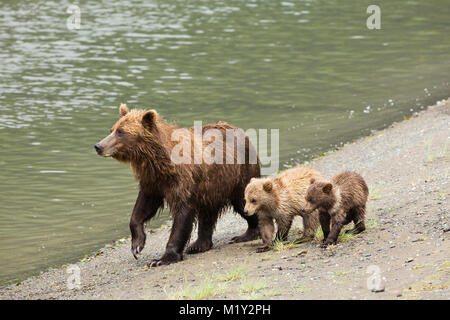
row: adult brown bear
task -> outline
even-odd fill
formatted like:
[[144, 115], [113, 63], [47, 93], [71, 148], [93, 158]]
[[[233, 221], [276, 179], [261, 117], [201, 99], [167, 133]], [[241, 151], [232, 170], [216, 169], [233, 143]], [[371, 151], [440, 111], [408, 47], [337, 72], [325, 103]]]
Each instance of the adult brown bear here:
[[[152, 267], [178, 262], [183, 259], [183, 251], [192, 231], [194, 222], [198, 220], [198, 239], [186, 249], [189, 254], [207, 251], [212, 247], [212, 236], [218, 216], [230, 205], [248, 222], [248, 229], [243, 235], [233, 238], [231, 242], [242, 242], [256, 239], [259, 235], [257, 216], [248, 217], [244, 215], [244, 190], [251, 177], [260, 177], [260, 164], [253, 147], [243, 131], [223, 122], [200, 127], [200, 135], [211, 131], [217, 135], [211, 142], [222, 142], [223, 155], [228, 161], [198, 161], [198, 150], [201, 157], [210, 144], [199, 138], [195, 129], [183, 129], [166, 122], [153, 110], [148, 111], [135, 109], [130, 111], [123, 103], [119, 110], [120, 118], [112, 128], [110, 134], [94, 146], [98, 154], [106, 157], [110, 156], [119, 161], [129, 164], [141, 186], [130, 222], [132, 241], [131, 249], [135, 259], [144, 247], [146, 238], [143, 224], [154, 216], [165, 200], [169, 205], [173, 221], [170, 237], [166, 246], [166, 250], [161, 259], [153, 260], [148, 265]], [[234, 151], [237, 141], [244, 141], [245, 155], [244, 161], [237, 161], [239, 157]], [[226, 135], [229, 131], [234, 132], [234, 138], [230, 142]], [[187, 143], [188, 148], [179, 150], [181, 142]], [[215, 154], [211, 152], [212, 157], [219, 155], [216, 148]], [[183, 160], [173, 159], [174, 154]], [[254, 161], [250, 158], [253, 153]], [[233, 161], [229, 162], [230, 156]]]

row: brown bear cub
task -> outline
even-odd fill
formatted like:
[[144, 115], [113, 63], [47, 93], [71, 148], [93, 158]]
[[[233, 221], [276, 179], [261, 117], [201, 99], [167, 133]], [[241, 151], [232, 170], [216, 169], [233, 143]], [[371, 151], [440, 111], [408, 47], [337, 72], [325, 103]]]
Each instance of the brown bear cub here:
[[[212, 237], [218, 217], [228, 207], [232, 207], [248, 222], [248, 229], [244, 234], [233, 238], [232, 241], [239, 242], [253, 240], [259, 237], [257, 217], [247, 217], [244, 213], [244, 190], [251, 178], [260, 176], [260, 164], [253, 146], [243, 131], [224, 122], [202, 126], [198, 135], [194, 128], [180, 128], [163, 120], [155, 110], [130, 110], [123, 103], [119, 110], [120, 118], [113, 126], [109, 135], [94, 146], [98, 154], [105, 157], [110, 157], [130, 165], [141, 187], [130, 220], [130, 229], [132, 237], [131, 250], [135, 258], [144, 248], [146, 237], [144, 230], [144, 223], [154, 217], [165, 201], [169, 205], [173, 221], [170, 235], [165, 252], [160, 259], [152, 260], [148, 266], [153, 267], [174, 263], [183, 259], [183, 251], [190, 238], [194, 223], [198, 222], [198, 239], [187, 248], [187, 253], [197, 253], [209, 250], [213, 246]], [[227, 157], [227, 163], [216, 162], [196, 161], [195, 154], [201, 154], [211, 145], [200, 136], [212, 131], [218, 135], [213, 138], [220, 139], [224, 158]], [[241, 161], [236, 161], [235, 140], [240, 141], [245, 154]], [[188, 147], [174, 153], [180, 145], [180, 141], [172, 138], [177, 134]], [[227, 133], [231, 131], [236, 133], [228, 142]], [[178, 154], [184, 161], [178, 161]], [[252, 160], [250, 154], [255, 155]]]
[[[307, 214], [317, 209], [319, 210], [319, 217], [324, 236], [322, 247], [326, 247], [331, 244], [335, 244], [343, 226], [353, 221], [354, 223], [354, 228], [347, 231], [356, 234], [365, 231], [365, 218], [366, 204], [369, 192], [367, 185], [364, 180], [359, 174], [353, 172], [345, 171], [333, 176], [331, 181], [326, 181], [312, 178], [306, 196], [306, 205], [304, 211]], [[331, 232], [330, 229], [330, 220], [331, 222]]]
[[303, 214], [302, 209], [306, 204], [305, 197], [311, 178], [321, 179], [320, 173], [313, 169], [299, 166], [287, 170], [275, 176], [266, 178], [253, 178], [247, 186], [245, 190], [245, 203], [244, 213], [250, 216], [257, 214], [260, 233], [263, 242], [263, 246], [259, 247], [257, 252], [263, 252], [269, 250], [272, 243], [274, 231], [274, 224], [273, 220], [275, 220], [278, 228], [276, 237], [282, 241], [286, 241], [294, 216], [301, 215], [303, 219], [303, 236], [295, 241], [302, 242], [312, 239], [319, 225], [318, 211], [308, 214]]

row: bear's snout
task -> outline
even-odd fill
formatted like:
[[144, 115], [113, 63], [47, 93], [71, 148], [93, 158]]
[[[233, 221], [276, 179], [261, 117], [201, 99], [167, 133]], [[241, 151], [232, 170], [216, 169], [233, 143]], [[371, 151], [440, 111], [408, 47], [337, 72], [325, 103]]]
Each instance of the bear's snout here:
[[98, 143], [94, 145], [95, 151], [96, 149], [97, 154], [101, 155], [103, 151], [103, 147]]

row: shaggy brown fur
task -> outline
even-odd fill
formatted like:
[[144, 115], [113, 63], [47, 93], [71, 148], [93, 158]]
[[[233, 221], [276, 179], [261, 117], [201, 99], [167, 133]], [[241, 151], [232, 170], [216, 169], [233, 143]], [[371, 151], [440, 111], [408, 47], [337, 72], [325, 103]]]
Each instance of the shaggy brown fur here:
[[[136, 259], [144, 247], [146, 238], [144, 230], [144, 222], [152, 218], [163, 204], [164, 199], [169, 204], [173, 219], [173, 224], [164, 255], [160, 259], [151, 261], [148, 266], [156, 266], [173, 263], [182, 260], [185, 246], [190, 237], [194, 222], [198, 220], [198, 239], [187, 249], [187, 253], [196, 253], [209, 250], [212, 246], [212, 236], [218, 216], [227, 206], [231, 206], [248, 221], [248, 230], [243, 235], [233, 238], [233, 242], [249, 241], [257, 238], [259, 234], [256, 217], [243, 216], [245, 187], [252, 177], [260, 177], [259, 158], [256, 164], [249, 164], [249, 150], [255, 151], [242, 130], [246, 153], [245, 164], [237, 164], [232, 144], [226, 141], [225, 129], [238, 129], [224, 122], [203, 126], [203, 132], [208, 129], [218, 129], [223, 135], [224, 156], [233, 152], [235, 160], [233, 164], [207, 164], [203, 161], [199, 164], [194, 164], [194, 148], [199, 147], [202, 152], [209, 143], [203, 142], [201, 138], [195, 140], [193, 129], [181, 129], [164, 121], [154, 110], [128, 110], [125, 104], [120, 106], [120, 118], [111, 130], [111, 134], [94, 146], [99, 155], [112, 157], [130, 165], [140, 185], [140, 191], [130, 221], [130, 228], [132, 236], [132, 252]], [[173, 148], [182, 140], [192, 142], [190, 164], [176, 164], [171, 157]], [[178, 129], [181, 137], [178, 141], [171, 141], [172, 133]]]
[[[317, 179], [311, 179], [311, 184], [308, 189], [306, 197], [307, 202], [304, 212], [308, 213], [318, 209], [321, 226], [324, 234], [323, 248], [331, 244], [335, 244], [343, 226], [353, 221], [354, 223], [354, 229], [347, 231], [356, 234], [365, 230], [365, 212], [369, 191], [364, 179], [358, 174], [353, 172], [345, 171], [336, 175], [329, 181], [321, 181]], [[330, 231], [330, 219], [332, 227]]]
[[278, 229], [276, 237], [283, 241], [287, 240], [287, 236], [293, 220], [296, 215], [301, 215], [303, 219], [303, 236], [296, 241], [301, 242], [312, 239], [319, 225], [318, 211], [308, 214], [302, 214], [301, 209], [306, 205], [305, 198], [306, 192], [311, 178], [321, 178], [320, 173], [315, 170], [305, 167], [298, 166], [284, 171], [276, 176], [267, 178], [252, 179], [245, 190], [245, 198], [246, 202], [244, 210], [250, 217], [257, 212], [259, 223], [260, 232], [263, 242], [263, 246], [257, 249], [261, 252], [269, 250], [273, 239], [274, 229], [273, 219], [276, 221]]

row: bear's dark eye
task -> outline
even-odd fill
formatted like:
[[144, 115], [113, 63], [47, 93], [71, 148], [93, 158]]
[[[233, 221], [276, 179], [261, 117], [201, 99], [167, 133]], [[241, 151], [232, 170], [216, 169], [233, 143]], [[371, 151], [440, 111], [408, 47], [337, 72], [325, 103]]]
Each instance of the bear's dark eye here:
[[256, 199], [252, 199], [251, 202], [252, 203], [256, 203]]
[[121, 129], [117, 129], [116, 133], [119, 135], [123, 135], [124, 133], [125, 132]]

